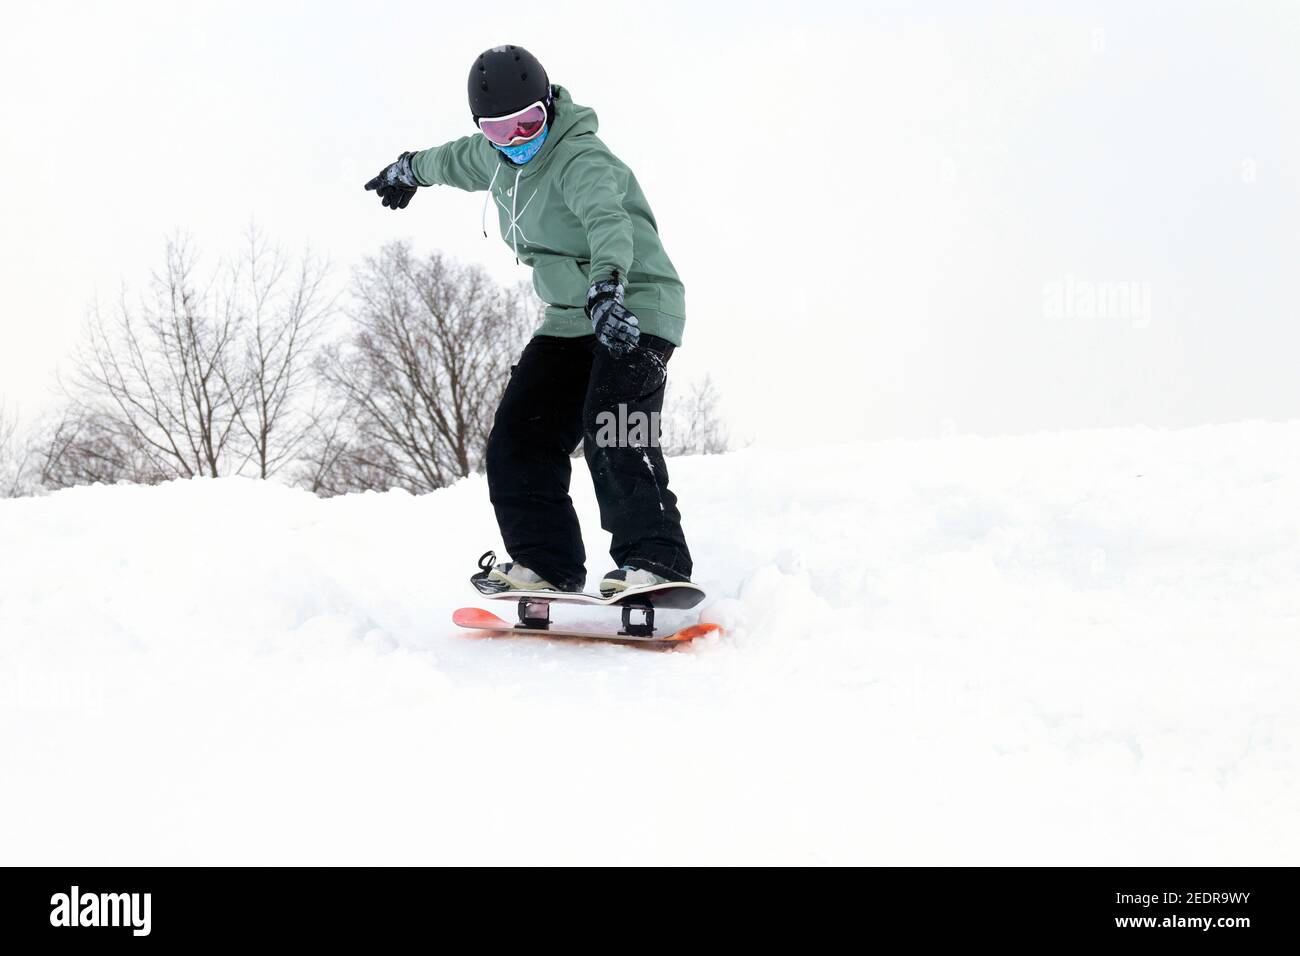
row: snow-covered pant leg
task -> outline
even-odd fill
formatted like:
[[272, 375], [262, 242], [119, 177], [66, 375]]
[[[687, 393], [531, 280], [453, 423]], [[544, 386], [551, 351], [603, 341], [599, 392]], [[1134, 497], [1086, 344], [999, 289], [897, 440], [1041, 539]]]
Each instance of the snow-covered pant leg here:
[[568, 492], [571, 474], [570, 456], [582, 438], [583, 408], [592, 366], [591, 338], [571, 339], [537, 335], [530, 341], [513, 370], [496, 414], [487, 445], [486, 464], [490, 492], [504, 546], [511, 559], [533, 570], [558, 588], [577, 591], [585, 586], [585, 554], [579, 522]]
[[621, 357], [595, 346], [584, 411], [584, 450], [599, 504], [602, 527], [612, 535], [611, 555], [618, 566], [629, 564], [652, 571], [672, 580], [689, 580], [693, 563], [683, 534], [676, 496], [668, 489], [668, 474], [659, 441], [659, 415], [663, 407], [667, 363], [675, 348], [665, 339], [642, 333], [637, 347]]

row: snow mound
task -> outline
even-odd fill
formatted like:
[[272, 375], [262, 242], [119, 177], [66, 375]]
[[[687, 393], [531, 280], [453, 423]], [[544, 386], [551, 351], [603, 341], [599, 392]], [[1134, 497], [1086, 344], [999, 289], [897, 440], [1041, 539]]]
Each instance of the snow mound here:
[[[760, 449], [670, 462], [708, 607], [729, 632], [668, 653], [610, 645], [470, 636], [449, 624], [453, 607], [475, 603], [466, 580], [480, 551], [499, 545], [481, 477], [421, 498], [395, 492], [325, 500], [271, 483], [232, 479], [73, 489], [43, 498], [0, 502], [0, 861], [6, 864], [331, 863], [876, 863], [1285, 864], [1300, 854], [1300, 423], [1246, 423], [1169, 432], [1142, 429], [835, 446], [799, 453]], [[574, 479], [594, 576], [608, 566], [591, 490], [580, 468]]]

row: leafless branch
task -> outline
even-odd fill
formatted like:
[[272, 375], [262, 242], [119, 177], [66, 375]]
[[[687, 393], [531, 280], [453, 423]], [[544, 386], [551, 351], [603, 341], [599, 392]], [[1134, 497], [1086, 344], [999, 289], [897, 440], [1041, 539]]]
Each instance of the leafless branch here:
[[[312, 421], [307, 405], [316, 335], [333, 306], [325, 292], [326, 266], [307, 254], [291, 271], [285, 256], [250, 226], [242, 256], [201, 276], [193, 245], [183, 237], [168, 242], [163, 269], [155, 274], [139, 304], [130, 303], [124, 293], [111, 315], [95, 307], [76, 357], [66, 416], [46, 427], [42, 443], [47, 461], [42, 470], [54, 484], [87, 480], [153, 481], [174, 478], [249, 473], [268, 478], [299, 453]], [[81, 456], [81, 460], [50, 459], [49, 455]]]
[[17, 415], [8, 411], [0, 402], [0, 498], [11, 498], [29, 494], [33, 491], [30, 465], [31, 449], [22, 439]]
[[725, 453], [730, 447], [730, 436], [719, 412], [720, 396], [711, 375], [688, 384], [681, 398], [672, 393], [673, 387], [670, 379], [670, 393], [666, 405], [664, 450], [666, 454], [676, 456]]
[[376, 487], [401, 487], [416, 492], [435, 489], [481, 469], [490, 424], [512, 361], [540, 317], [537, 299], [522, 288], [502, 289], [480, 269], [457, 264], [438, 254], [417, 260], [406, 244], [390, 244], [356, 270], [352, 310], [353, 332], [346, 342], [326, 350], [319, 369], [341, 412], [324, 429], [316, 428], [310, 461], [318, 467], [332, 461], [327, 478], [313, 478], [322, 494]]

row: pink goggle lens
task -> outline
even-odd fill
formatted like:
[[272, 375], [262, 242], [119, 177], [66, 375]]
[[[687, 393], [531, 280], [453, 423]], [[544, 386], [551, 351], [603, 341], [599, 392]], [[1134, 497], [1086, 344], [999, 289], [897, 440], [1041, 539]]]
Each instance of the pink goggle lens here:
[[493, 143], [504, 146], [513, 145], [528, 141], [540, 133], [546, 121], [546, 110], [540, 105], [534, 105], [518, 115], [499, 119], [483, 118], [479, 120], [479, 126], [484, 135]]

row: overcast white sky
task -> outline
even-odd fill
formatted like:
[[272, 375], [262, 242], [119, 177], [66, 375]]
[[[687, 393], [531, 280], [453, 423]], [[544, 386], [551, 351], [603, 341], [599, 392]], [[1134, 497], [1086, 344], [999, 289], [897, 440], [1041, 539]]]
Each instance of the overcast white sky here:
[[[471, 131], [463, 86], [477, 52], [504, 41], [528, 46], [578, 101], [597, 108], [605, 141], [637, 171], [687, 288], [687, 339], [673, 366], [683, 379], [712, 369], [742, 436], [784, 442], [1147, 423], [1157, 425], [1300, 416], [1300, 320], [1296, 283], [1300, 245], [1300, 4], [1070, 3], [1065, 13], [1031, 3], [691, 3], [183, 2], [7, 4], [0, 37], [0, 395], [29, 414], [46, 404], [52, 375], [76, 338], [89, 303], [146, 280], [168, 234], [183, 228], [214, 256], [232, 248], [250, 218], [293, 249], [307, 243], [345, 267], [395, 236], [481, 263], [503, 280], [525, 276], [501, 243], [478, 232], [478, 197], [443, 188], [424, 190], [403, 214], [382, 209], [360, 184], [403, 149], [424, 147]], [[1124, 281], [1150, 294], [1150, 311], [1123, 320], [1058, 315], [1045, 303], [1052, 290]], [[740, 136], [721, 117], [742, 117]]]

